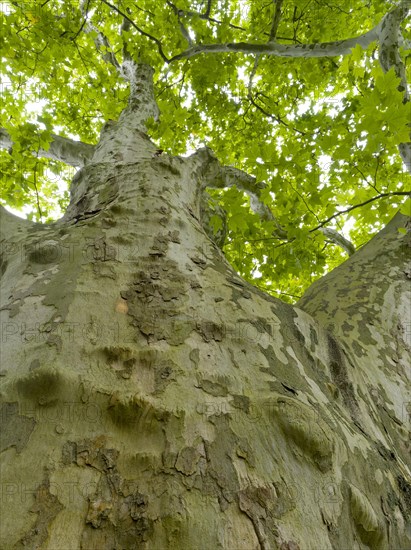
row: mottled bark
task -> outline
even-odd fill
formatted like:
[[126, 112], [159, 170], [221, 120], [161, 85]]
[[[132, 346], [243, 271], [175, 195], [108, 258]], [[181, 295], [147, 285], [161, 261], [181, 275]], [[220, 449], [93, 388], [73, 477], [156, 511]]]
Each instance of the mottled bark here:
[[[51, 134], [52, 140], [47, 150], [40, 147], [36, 150], [33, 150], [33, 155], [60, 161], [65, 163], [74, 167], [83, 167], [92, 156], [95, 148], [91, 145], [53, 134]], [[12, 149], [13, 145], [13, 141], [6, 129], [0, 127], [0, 148], [5, 149]]]
[[92, 158], [73, 181], [70, 207], [61, 221], [45, 226], [21, 220], [2, 210], [1, 235], [2, 419], [2, 511], [1, 548], [80, 549], [243, 548], [281, 549], [408, 548], [411, 543], [410, 413], [409, 294], [408, 237], [396, 232], [396, 221], [342, 266], [314, 286], [296, 308], [258, 291], [236, 275], [200, 224], [201, 192], [209, 183], [202, 154], [186, 158], [159, 155], [139, 124], [124, 115], [118, 123], [107, 124]]
[[250, 43], [248, 42], [205, 44], [191, 44], [188, 49], [173, 57], [170, 61], [189, 58], [202, 54], [238, 52], [259, 55], [272, 55], [282, 57], [293, 57], [314, 58], [347, 55], [359, 44], [364, 50], [374, 41], [384, 42], [388, 40], [390, 42], [393, 35], [399, 33], [398, 27], [408, 14], [410, 9], [409, 0], [400, 0], [393, 10], [387, 13], [377, 25], [369, 31], [358, 36], [346, 39], [320, 43], [285, 45], [272, 40], [265, 44]]

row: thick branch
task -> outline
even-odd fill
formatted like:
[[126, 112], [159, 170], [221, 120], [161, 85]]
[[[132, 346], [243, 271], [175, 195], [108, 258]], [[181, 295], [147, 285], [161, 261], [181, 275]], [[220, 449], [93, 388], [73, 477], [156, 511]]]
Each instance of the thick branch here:
[[[98, 33], [95, 40], [96, 46], [99, 51], [105, 50], [103, 57], [105, 61], [112, 64], [118, 71], [121, 77], [125, 79], [130, 85], [130, 94], [128, 102], [128, 107], [124, 110], [119, 119], [122, 123], [145, 132], [145, 122], [151, 117], [158, 121], [159, 111], [155, 98], [153, 83], [153, 69], [147, 65], [135, 62], [129, 52], [125, 43], [123, 49], [123, 61], [121, 65], [117, 60], [112, 50], [110, 43], [104, 34], [99, 31], [89, 22], [86, 26], [88, 32], [94, 31]], [[137, 27], [127, 14], [123, 12], [105, 0], [102, 0], [105, 4], [114, 10], [124, 18], [120, 28], [121, 35], [132, 26], [144, 35], [154, 40], [159, 46], [160, 53], [162, 52], [160, 42]], [[86, 6], [81, 7], [86, 20], [88, 16], [87, 12], [89, 1]]]
[[269, 208], [260, 200], [260, 191], [265, 188], [265, 183], [257, 183], [256, 179], [243, 171], [230, 166], [222, 166], [211, 150], [208, 148], [202, 148], [194, 155], [202, 161], [202, 175], [204, 179], [206, 187], [215, 188], [229, 188], [235, 186], [244, 192], [249, 196], [250, 204], [252, 211], [260, 216], [263, 221], [274, 221], [277, 226], [278, 236], [285, 239], [287, 236], [286, 232], [282, 229]]
[[[255, 44], [242, 42], [236, 43], [214, 44], [198, 44], [173, 57], [170, 61], [193, 57], [202, 53], [220, 53], [235, 52], [246, 53], [257, 55], [273, 55], [283, 57], [302, 57], [306, 58], [321, 57], [330, 57], [350, 54], [352, 49], [359, 44], [364, 50], [373, 42], [380, 39], [380, 35], [384, 26], [388, 24], [391, 16], [395, 18], [401, 17], [404, 18], [409, 10], [409, 0], [402, 0], [399, 7], [385, 15], [379, 24], [369, 31], [359, 36], [343, 40], [322, 43], [287, 45], [281, 44], [274, 42], [270, 42], [266, 44]], [[273, 24], [274, 30], [277, 23], [274, 18]]]
[[27, 230], [37, 225], [37, 223], [21, 217], [14, 215], [1, 205], [0, 206], [0, 242], [3, 250], [7, 250], [8, 246], [10, 246], [10, 252], [13, 246], [12, 242], [14, 237], [17, 235], [23, 236]]
[[[387, 15], [382, 22], [379, 40], [380, 41], [379, 54], [380, 63], [384, 71], [387, 72], [392, 68], [400, 79], [400, 83], [398, 89], [403, 93], [404, 99], [404, 103], [410, 101], [410, 97], [408, 87], [405, 67], [400, 55], [399, 46], [403, 41], [400, 28], [400, 25], [410, 11], [410, 5], [409, 1], [403, 1], [398, 7]], [[409, 142], [399, 144], [399, 152], [407, 169], [411, 174], [411, 138]]]
[[[205, 231], [209, 238], [215, 242], [218, 247], [222, 250], [225, 243], [227, 232], [227, 214], [217, 201], [213, 198], [204, 190], [201, 197], [200, 212], [200, 220]], [[213, 226], [212, 219], [215, 215], [219, 219], [221, 225], [219, 230], [215, 231]]]
[[350, 256], [356, 252], [355, 248], [353, 244], [337, 231], [335, 229], [324, 227], [319, 228], [319, 230], [326, 238], [339, 246]]
[[[274, 0], [275, 7], [272, 25], [269, 37], [269, 43], [274, 42], [277, 34], [278, 26], [280, 22], [281, 18], [281, 8], [284, 0]], [[258, 108], [253, 99], [252, 94], [252, 83], [258, 67], [260, 55], [256, 55], [254, 66], [252, 70], [249, 78], [248, 89], [248, 97], [253, 104]], [[283, 122], [281, 119], [275, 119], [277, 120]]]
[[85, 32], [90, 32], [94, 31], [98, 33], [94, 41], [97, 49], [102, 55], [103, 60], [113, 65], [118, 70], [120, 66], [114, 53], [111, 48], [111, 46], [106, 36], [97, 29], [97, 28], [90, 24], [88, 27], [89, 30]]
[[[33, 155], [60, 161], [74, 167], [82, 167], [90, 160], [94, 152], [95, 146], [53, 134], [52, 135], [53, 142], [51, 142], [48, 150], [41, 148], [33, 152]], [[0, 148], [7, 149], [11, 149], [13, 145], [13, 141], [5, 128], [0, 128]]]
[[[273, 234], [278, 238], [288, 240], [287, 232], [283, 228], [273, 214], [270, 208], [261, 201], [261, 192], [267, 185], [262, 182], [257, 182], [255, 178], [236, 168], [228, 166], [222, 166], [209, 148], [203, 148], [196, 152], [193, 157], [201, 162], [200, 166], [201, 174], [205, 187], [216, 188], [229, 188], [235, 186], [249, 196], [251, 210], [258, 215], [264, 221], [273, 221], [277, 227]], [[320, 226], [314, 230], [319, 230], [331, 241], [342, 248], [349, 255], [354, 253], [355, 249], [351, 242], [346, 239], [335, 230], [330, 228], [324, 228]]]
[[264, 44], [255, 44], [242, 42], [236, 43], [196, 45], [173, 57], [170, 61], [193, 57], [202, 53], [220, 53], [237, 52], [242, 53], [272, 55], [283, 57], [303, 57], [305, 58], [338, 56], [350, 54], [352, 49], [359, 43], [365, 50], [373, 41], [377, 40], [381, 23], [373, 29], [364, 34], [357, 37], [339, 41], [311, 44], [307, 44], [287, 45], [271, 42]]
[[160, 113], [155, 98], [153, 82], [153, 75], [154, 71], [150, 65], [136, 63], [132, 60], [125, 60], [122, 65], [121, 70], [122, 75], [130, 84], [130, 93], [128, 106], [121, 114], [119, 121], [135, 128], [145, 131], [145, 123], [151, 116], [157, 121]]
[[123, 60], [130, 60], [133, 58], [132, 57], [128, 49], [126, 38], [124, 37], [125, 33], [129, 31], [131, 25], [130, 21], [124, 18], [123, 19], [120, 29], [120, 33], [123, 38], [124, 38], [123, 49]]
[[[407, 366], [403, 371], [409, 370], [409, 281], [406, 274], [409, 255], [405, 252], [409, 247], [409, 235], [400, 236], [398, 228], [409, 226], [410, 219], [398, 213], [389, 224], [347, 261], [311, 285], [297, 306], [313, 316], [325, 328], [352, 347], [352, 342], [356, 341], [360, 332], [370, 330], [372, 348], [376, 354], [379, 348], [378, 342], [388, 333], [393, 340], [395, 352], [395, 365], [403, 354], [402, 362]], [[385, 357], [375, 357], [375, 364], [390, 365]], [[334, 308], [326, 307], [332, 303]]]
[[180, 31], [183, 37], [187, 42], [189, 46], [193, 46], [193, 41], [190, 36], [189, 32], [186, 28], [184, 24], [181, 19], [181, 17], [185, 12], [181, 10], [178, 9], [170, 0], [166, 0], [167, 5], [169, 5], [174, 12], [177, 18], [179, 23]]
[[402, 39], [400, 25], [408, 14], [410, 8], [404, 6], [398, 8], [387, 14], [382, 23], [379, 40], [380, 44], [379, 51], [379, 57], [381, 65], [384, 71], [387, 72], [393, 67], [396, 74], [401, 80], [399, 88], [404, 94], [404, 99], [408, 101], [410, 99], [407, 87], [406, 71], [399, 52], [399, 45]]

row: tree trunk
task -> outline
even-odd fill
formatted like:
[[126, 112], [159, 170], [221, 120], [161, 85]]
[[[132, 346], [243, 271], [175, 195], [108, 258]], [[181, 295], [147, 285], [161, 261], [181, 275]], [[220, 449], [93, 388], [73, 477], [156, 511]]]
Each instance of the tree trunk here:
[[396, 230], [407, 219], [400, 216], [342, 266], [315, 284], [296, 307], [280, 302], [249, 285], [236, 274], [200, 225], [200, 204], [210, 157], [199, 152], [186, 159], [160, 154], [142, 131], [127, 123], [126, 114], [118, 123], [107, 123], [93, 157], [73, 180], [71, 202], [63, 220], [46, 226], [19, 219], [2, 210], [1, 305], [2, 341], [2, 511], [1, 548], [60, 549], [287, 549], [405, 549], [411, 547], [410, 401], [410, 297], [409, 238]]

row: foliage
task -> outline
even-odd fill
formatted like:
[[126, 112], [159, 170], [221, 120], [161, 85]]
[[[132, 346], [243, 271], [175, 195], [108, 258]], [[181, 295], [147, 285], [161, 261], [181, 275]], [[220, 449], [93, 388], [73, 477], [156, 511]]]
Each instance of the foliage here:
[[[68, 198], [65, 186], [73, 173], [57, 162], [34, 157], [30, 151], [47, 147], [52, 132], [95, 144], [104, 121], [117, 118], [127, 102], [128, 90], [113, 66], [102, 59], [110, 50], [96, 47], [98, 32], [103, 33], [119, 57], [125, 44], [134, 57], [151, 64], [156, 70], [156, 91], [161, 114], [160, 123], [150, 123], [149, 132], [160, 148], [170, 153], [184, 155], [201, 146], [209, 145], [223, 164], [236, 166], [268, 184], [262, 197], [289, 236], [287, 242], [273, 235], [272, 222], [262, 221], [249, 208], [248, 198], [238, 189], [210, 190], [228, 213], [227, 257], [243, 276], [268, 291], [292, 301], [299, 297], [310, 283], [346, 258], [346, 254], [316, 229], [323, 224], [342, 232], [356, 247], [361, 246], [396, 213], [403, 197], [391, 193], [405, 191], [409, 181], [396, 148], [400, 142], [409, 140], [410, 103], [404, 103], [394, 71], [383, 74], [374, 42], [364, 52], [359, 45], [347, 56], [312, 59], [221, 53], [165, 62], [188, 47], [188, 35], [198, 43], [235, 42], [265, 43], [269, 38], [276, 3], [265, 0], [223, 0], [219, 2], [138, 0], [103, 1], [38, 0], [31, 2], [3, 2], [1, 38], [2, 52], [2, 125], [13, 137], [13, 151], [0, 151], [3, 173], [0, 198], [3, 204], [25, 211], [34, 220], [49, 222], [63, 210]], [[386, 0], [329, 2], [293, 0], [284, 2], [276, 39], [284, 44], [332, 41], [358, 35], [374, 27], [394, 3]], [[136, 24], [121, 35], [118, 30], [123, 20], [117, 9]], [[365, 203], [344, 215], [337, 212]], [[410, 27], [402, 33], [407, 40], [411, 38]], [[409, 59], [410, 51], [402, 51], [403, 60]]]

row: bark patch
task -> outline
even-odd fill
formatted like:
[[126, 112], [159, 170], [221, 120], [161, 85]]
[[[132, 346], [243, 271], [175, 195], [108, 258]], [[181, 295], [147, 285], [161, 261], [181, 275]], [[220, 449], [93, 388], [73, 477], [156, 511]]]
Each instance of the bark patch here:
[[0, 409], [1, 419], [1, 428], [0, 449], [1, 453], [4, 450], [14, 446], [18, 454], [25, 448], [36, 423], [35, 419], [19, 415], [19, 407], [17, 402], [8, 402], [2, 404]]
[[340, 391], [344, 402], [350, 413], [353, 419], [359, 419], [359, 408], [353, 385], [349, 378], [345, 360], [335, 339], [330, 335], [328, 335], [328, 346], [330, 361], [330, 371], [332, 379]]
[[331, 431], [328, 425], [316, 411], [295, 399], [291, 398], [282, 397], [275, 402], [272, 410], [285, 437], [292, 440], [306, 455], [310, 456], [317, 467], [322, 473], [329, 471], [332, 467], [335, 446]]
[[25, 376], [19, 379], [16, 384], [18, 392], [26, 398], [35, 401], [41, 405], [49, 405], [54, 403], [60, 396], [64, 382], [63, 378], [57, 370], [49, 367], [39, 367], [39, 368], [32, 370]]
[[89, 439], [77, 442], [68, 442], [63, 450], [63, 460], [65, 464], [74, 463], [81, 467], [91, 467], [97, 469], [102, 475], [94, 493], [89, 495], [89, 504], [81, 541], [81, 548], [89, 550], [99, 550], [103, 548], [137, 548], [149, 539], [153, 531], [153, 520], [147, 517], [148, 497], [140, 492], [136, 482], [123, 479], [117, 470], [117, 460], [119, 455], [118, 450], [104, 447], [104, 436], [91, 440]]
[[209, 394], [217, 397], [219, 396], [224, 397], [228, 395], [228, 391], [227, 384], [226, 380], [222, 377], [219, 378], [221, 379], [216, 381], [204, 379], [199, 382], [199, 387], [204, 391]]
[[403, 496], [409, 515], [410, 517], [411, 515], [411, 484], [407, 482], [403, 476], [398, 474], [397, 479], [398, 486]]
[[384, 537], [383, 525], [379, 521], [377, 516], [368, 498], [356, 487], [350, 484], [350, 507], [352, 516], [356, 525], [357, 531], [363, 543], [373, 548], [380, 548]]
[[34, 527], [28, 531], [15, 548], [22, 548], [34, 549], [41, 548], [43, 544], [47, 539], [48, 535], [48, 529], [55, 518], [63, 508], [63, 506], [55, 495], [50, 492], [50, 483], [48, 479], [41, 484], [38, 488], [35, 497], [35, 502], [30, 510], [33, 513], [38, 514]]

